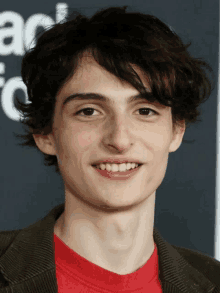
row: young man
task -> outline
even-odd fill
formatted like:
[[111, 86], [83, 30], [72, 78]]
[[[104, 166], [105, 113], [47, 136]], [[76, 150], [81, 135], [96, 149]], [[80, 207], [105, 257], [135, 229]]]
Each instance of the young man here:
[[[95, 14], [92, 19], [78, 18], [56, 26], [43, 34], [39, 39], [35, 48], [24, 56], [22, 67], [22, 76], [27, 88], [31, 104], [17, 106], [29, 118], [22, 122], [29, 126], [29, 133], [25, 136], [27, 145], [32, 145], [42, 152], [48, 165], [55, 165], [63, 180], [65, 189], [65, 203], [54, 208], [45, 218], [22, 230], [0, 232], [0, 293], [7, 292], [43, 292], [167, 292], [220, 292], [220, 263], [216, 260], [197, 252], [171, 245], [164, 240], [154, 226], [154, 214], [156, 191], [162, 182], [166, 171], [169, 154], [175, 151], [181, 146], [187, 123], [194, 122], [198, 115], [197, 108], [207, 94], [210, 95], [210, 83], [200, 67], [206, 64], [191, 57], [177, 35], [155, 17], [138, 13], [127, 13], [124, 8], [110, 8]], [[201, 96], [200, 88], [205, 89]]]

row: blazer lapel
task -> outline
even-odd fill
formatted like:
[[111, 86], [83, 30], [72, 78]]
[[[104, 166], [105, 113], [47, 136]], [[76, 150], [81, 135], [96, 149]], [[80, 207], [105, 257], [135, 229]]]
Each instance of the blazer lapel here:
[[[177, 293], [200, 293], [204, 292], [209, 293], [215, 292], [214, 290], [216, 286], [203, 274], [191, 265], [173, 246], [163, 239], [158, 230], [154, 228], [153, 236], [158, 250], [159, 272], [159, 277], [163, 288], [163, 292], [168, 293], [174, 292]], [[204, 260], [200, 258], [201, 264], [204, 263]], [[197, 261], [197, 265], [199, 264]]]
[[41, 220], [17, 232], [17, 234], [6, 252], [0, 259], [0, 269], [4, 277], [8, 282], [8, 286], [0, 290], [0, 293], [44, 293], [57, 293], [58, 289], [56, 277], [55, 265], [54, 238], [54, 227], [56, 220], [64, 210], [64, 204], [61, 204], [52, 210]]

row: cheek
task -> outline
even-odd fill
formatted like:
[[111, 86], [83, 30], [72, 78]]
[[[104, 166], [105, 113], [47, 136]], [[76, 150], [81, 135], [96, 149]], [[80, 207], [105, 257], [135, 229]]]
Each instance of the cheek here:
[[74, 138], [75, 143], [81, 148], [86, 148], [90, 146], [97, 138], [97, 136], [94, 132], [82, 131], [81, 132], [76, 134]]
[[150, 149], [154, 152], [166, 152], [169, 147], [170, 141], [171, 139], [169, 131], [166, 130], [168, 129], [165, 129], [161, 127], [161, 128], [157, 130], [149, 131], [143, 136], [145, 140], [149, 145]]

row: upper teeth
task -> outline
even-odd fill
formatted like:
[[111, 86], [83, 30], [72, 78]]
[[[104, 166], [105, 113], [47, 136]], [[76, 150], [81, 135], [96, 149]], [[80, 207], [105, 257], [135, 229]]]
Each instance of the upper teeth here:
[[139, 166], [138, 165], [137, 163], [128, 163], [118, 164], [114, 164], [106, 163], [108, 164], [100, 163], [102, 164], [98, 164], [97, 167], [103, 170], [111, 171], [115, 172], [119, 171], [122, 172], [128, 170], [132, 168], [132, 169]]

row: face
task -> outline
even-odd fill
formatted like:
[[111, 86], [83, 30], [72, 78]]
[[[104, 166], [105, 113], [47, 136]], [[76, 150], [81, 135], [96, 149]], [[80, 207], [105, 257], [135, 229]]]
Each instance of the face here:
[[[128, 83], [122, 83], [117, 78], [100, 67], [91, 57], [85, 56], [75, 75], [64, 85], [57, 95], [53, 128], [53, 132], [47, 136], [33, 135], [40, 150], [45, 153], [57, 156], [60, 172], [64, 182], [66, 198], [76, 197], [80, 200], [98, 209], [121, 209], [134, 206], [139, 204], [153, 194], [160, 185], [165, 175], [169, 153], [177, 150], [181, 144], [185, 129], [185, 125], [173, 130], [172, 123], [171, 108], [155, 104], [151, 104], [145, 100], [139, 100], [128, 103], [128, 99], [132, 96], [140, 93]], [[92, 165], [95, 161], [111, 158], [117, 158], [124, 157], [134, 159], [144, 163], [135, 175], [127, 180], [110, 180], [100, 175]], [[95, 93], [107, 96], [108, 101], [86, 100], [79, 101], [75, 100], [70, 101], [63, 106], [64, 100], [69, 96], [76, 93]], [[149, 89], [146, 79], [139, 69], [135, 68], [145, 86]], [[93, 108], [87, 111], [78, 112], [84, 108]], [[145, 112], [143, 108], [149, 108]]]

